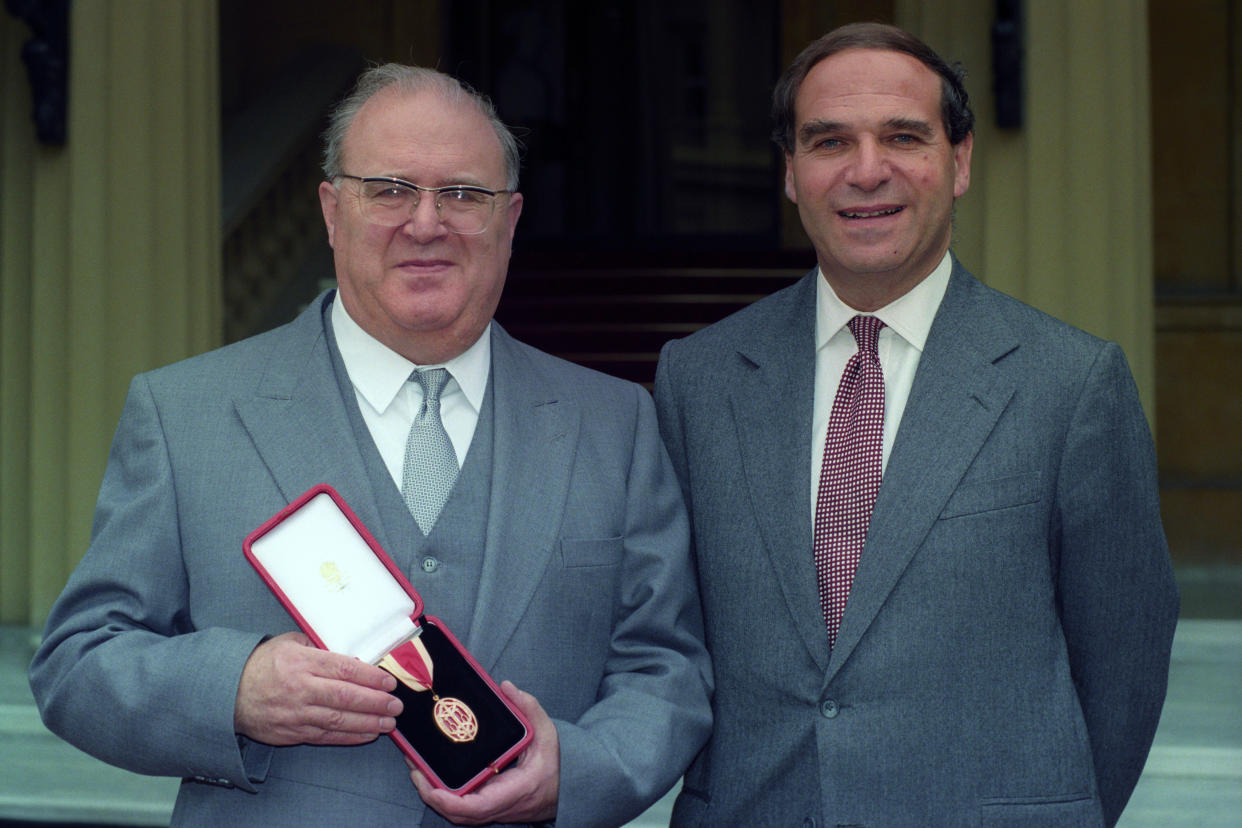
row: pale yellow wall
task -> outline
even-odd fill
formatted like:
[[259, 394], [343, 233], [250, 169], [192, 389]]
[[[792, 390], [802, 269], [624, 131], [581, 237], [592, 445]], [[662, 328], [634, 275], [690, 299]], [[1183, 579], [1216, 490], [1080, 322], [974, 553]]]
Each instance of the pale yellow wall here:
[[31, 199], [30, 160], [35, 156], [29, 94], [19, 56], [25, 30], [6, 13], [0, 14], [0, 137], [0, 620], [23, 621], [30, 587], [29, 557], [24, 552], [28, 545], [29, 430], [30, 359], [28, 355], [31, 257]]
[[1151, 228], [1150, 114], [1145, 0], [1042, 0], [1025, 4], [1026, 122], [1020, 131], [1001, 131], [993, 124], [990, 31], [995, 5], [991, 0], [897, 0], [897, 23], [922, 36], [945, 57], [962, 61], [970, 72], [967, 83], [977, 118], [971, 189], [958, 204], [954, 249], [966, 265], [989, 284], [1102, 337], [1119, 342], [1130, 360], [1149, 418], [1154, 417], [1154, 297]]
[[218, 343], [220, 246], [217, 4], [212, 0], [184, 0], [176, 3], [112, 0], [72, 4], [68, 137], [65, 148], [41, 148], [34, 140], [28, 87], [18, 54], [29, 30], [8, 15], [0, 15], [0, 64], [6, 103], [0, 115], [0, 320], [2, 470], [0, 487], [0, 622], [39, 624], [85, 548], [103, 467], [129, 378], [136, 373], [207, 349]]

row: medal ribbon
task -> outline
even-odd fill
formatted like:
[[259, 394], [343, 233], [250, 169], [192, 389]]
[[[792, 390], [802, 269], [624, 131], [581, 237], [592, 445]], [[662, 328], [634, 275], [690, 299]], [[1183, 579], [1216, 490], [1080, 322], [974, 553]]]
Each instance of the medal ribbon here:
[[[418, 636], [405, 642], [380, 659], [379, 666], [391, 673], [400, 681], [415, 691], [426, 691], [432, 689], [433, 662], [425, 646]], [[435, 701], [432, 716], [438, 729], [454, 743], [472, 742], [478, 734], [479, 724], [474, 712], [461, 700], [448, 697], [442, 699], [432, 691], [432, 697]]]
[[403, 643], [381, 659], [379, 665], [416, 691], [431, 690], [433, 678], [433, 662], [425, 646], [418, 636]]

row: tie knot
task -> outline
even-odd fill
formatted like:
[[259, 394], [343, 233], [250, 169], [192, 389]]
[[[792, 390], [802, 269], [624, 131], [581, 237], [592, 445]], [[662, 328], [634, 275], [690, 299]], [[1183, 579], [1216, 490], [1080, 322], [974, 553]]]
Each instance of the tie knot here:
[[877, 317], [873, 316], [856, 315], [847, 323], [856, 341], [860, 352], [878, 356], [878, 338], [880, 330], [884, 327], [884, 323]]
[[417, 383], [423, 391], [425, 396], [425, 404], [432, 407], [438, 405], [440, 396], [450, 376], [447, 369], [441, 368], [422, 370], [415, 370], [410, 378]]

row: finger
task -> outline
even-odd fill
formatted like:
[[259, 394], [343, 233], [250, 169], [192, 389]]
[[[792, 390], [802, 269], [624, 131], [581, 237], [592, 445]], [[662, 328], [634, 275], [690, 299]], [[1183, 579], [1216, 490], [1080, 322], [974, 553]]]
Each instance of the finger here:
[[319, 746], [356, 746], [370, 743], [376, 740], [381, 734], [377, 733], [352, 733], [330, 731], [326, 732], [318, 732], [296, 740], [296, 744], [303, 744]]
[[474, 792], [460, 796], [435, 787], [423, 773], [407, 759], [407, 763], [411, 768], [410, 777], [419, 795], [428, 806], [447, 819], [457, 824], [472, 825], [491, 821], [480, 816], [480, 808], [471, 806], [471, 800], [478, 800], [478, 794]]
[[239, 732], [272, 744], [307, 742], [317, 744], [356, 744], [372, 740], [379, 734], [392, 731], [403, 708], [400, 700], [383, 691], [353, 682], [350, 678], [368, 680], [366, 667], [386, 676], [382, 671], [353, 659], [319, 650], [309, 645], [309, 639], [299, 633], [290, 633], [267, 640], [257, 647], [243, 670], [235, 712], [235, 727]]
[[352, 657], [326, 651], [318, 651], [316, 673], [323, 677], [390, 693], [397, 688], [397, 680], [390, 673], [378, 667]]
[[396, 679], [385, 670], [352, 657], [318, 648], [306, 635], [300, 632], [291, 632], [274, 637], [260, 646], [269, 651], [274, 662], [280, 669], [293, 671], [303, 669], [324, 678], [335, 679], [370, 688], [390, 692], [396, 688]]
[[502, 691], [506, 697], [522, 710], [523, 713], [529, 713], [528, 708], [531, 702], [535, 702], [534, 696], [520, 689], [511, 680], [505, 679], [500, 686]]
[[420, 769], [410, 761], [407, 756], [406, 762], [410, 770], [410, 778], [420, 796], [426, 801], [435, 789]]
[[501, 689], [504, 694], [533, 724], [538, 725], [545, 721], [550, 724], [550, 719], [535, 696], [520, 689], [509, 680], [501, 682]]
[[537, 760], [559, 764], [559, 741], [555, 726], [535, 696], [516, 687], [511, 681], [505, 680], [501, 685], [502, 692], [527, 719], [532, 727], [532, 740], [520, 756], [517, 765], [523, 765]]
[[399, 716], [404, 708], [400, 699], [381, 690], [372, 689], [340, 680], [312, 677], [307, 684], [307, 692], [303, 699], [306, 704], [345, 714], [357, 714], [394, 717]]
[[347, 712], [335, 709], [314, 707], [304, 708], [300, 721], [303, 725], [323, 734], [352, 735], [364, 736], [371, 740], [378, 735], [389, 733], [396, 728], [396, 717], [389, 715], [375, 715]]
[[424, 777], [421, 788], [416, 781], [416, 788], [426, 804], [446, 819], [455, 824], [466, 825], [479, 825], [495, 822], [498, 809], [491, 798], [479, 792], [482, 788], [460, 797], [445, 790], [432, 787]]

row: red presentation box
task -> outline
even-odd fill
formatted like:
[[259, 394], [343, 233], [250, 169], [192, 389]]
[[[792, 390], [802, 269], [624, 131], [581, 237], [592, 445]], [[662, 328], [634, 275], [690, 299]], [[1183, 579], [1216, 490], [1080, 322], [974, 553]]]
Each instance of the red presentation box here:
[[246, 557], [315, 645], [383, 667], [398, 678], [397, 694], [405, 706], [390, 737], [435, 785], [461, 795], [470, 791], [514, 760], [531, 740], [530, 724], [447, 628], [433, 616], [425, 615], [421, 597], [337, 492], [327, 484], [316, 485], [248, 536], [242, 545]]

